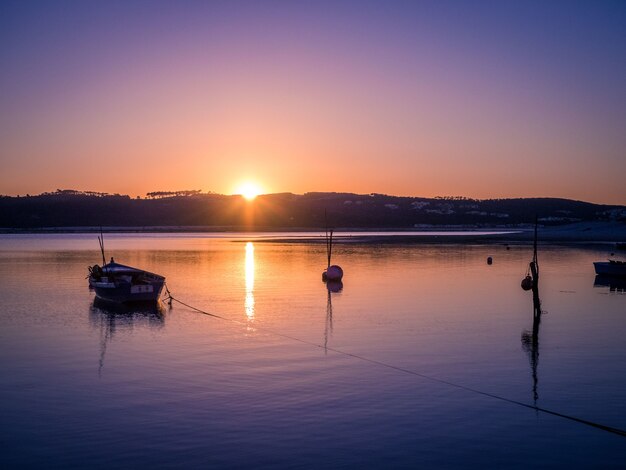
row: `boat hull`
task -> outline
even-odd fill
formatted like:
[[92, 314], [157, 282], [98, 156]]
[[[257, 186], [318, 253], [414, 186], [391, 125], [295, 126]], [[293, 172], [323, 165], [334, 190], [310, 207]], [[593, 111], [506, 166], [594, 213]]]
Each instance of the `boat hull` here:
[[626, 277], [626, 264], [622, 263], [600, 262], [594, 262], [594, 266], [596, 274], [601, 276], [605, 276]]
[[142, 302], [157, 301], [160, 297], [164, 285], [164, 281], [156, 281], [149, 284], [136, 285], [132, 285], [128, 283], [117, 284], [111, 283], [98, 283], [96, 282], [91, 284], [98, 298], [112, 302], [121, 303]]

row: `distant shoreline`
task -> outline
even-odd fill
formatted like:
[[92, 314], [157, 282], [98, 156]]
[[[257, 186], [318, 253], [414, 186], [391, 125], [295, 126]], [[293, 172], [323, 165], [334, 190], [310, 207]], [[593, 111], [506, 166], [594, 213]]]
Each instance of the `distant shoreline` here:
[[[525, 242], [532, 240], [533, 229], [527, 225], [510, 227], [440, 226], [389, 229], [371, 228], [348, 229], [344, 228], [336, 228], [338, 243], [363, 243], [382, 244], [403, 243], [407, 244], [426, 243], [492, 243]], [[272, 238], [260, 238], [257, 242], [270, 243], [309, 243], [322, 242], [323, 229], [317, 228], [286, 228], [255, 227], [255, 230], [247, 230], [242, 227], [218, 226], [171, 226], [125, 227], [102, 227], [104, 233], [135, 234], [198, 233], [231, 235], [245, 238], [247, 234], [277, 234]], [[626, 222], [581, 222], [572, 224], [553, 226], [540, 226], [540, 239], [544, 242], [609, 243], [626, 243]], [[67, 234], [87, 234], [100, 232], [100, 227], [45, 227], [36, 229], [0, 229], [0, 235]], [[303, 236], [289, 238], [289, 234], [303, 234]], [[305, 236], [316, 232], [320, 235]]]

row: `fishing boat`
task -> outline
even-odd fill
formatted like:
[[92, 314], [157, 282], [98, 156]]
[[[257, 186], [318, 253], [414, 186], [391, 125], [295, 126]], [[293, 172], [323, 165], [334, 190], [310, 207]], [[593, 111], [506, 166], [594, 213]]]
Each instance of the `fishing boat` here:
[[626, 261], [610, 260], [604, 262], [594, 262], [595, 271], [597, 275], [608, 276], [626, 277]]
[[[331, 265], [331, 261], [333, 241], [333, 236], [334, 230], [328, 228], [328, 223], [326, 223], [326, 238], [327, 260], [327, 269], [323, 271], [322, 276], [322, 280], [325, 282], [331, 281], [332, 282], [341, 282], [344, 273], [342, 268], [338, 265]], [[326, 219], [326, 212], [325, 217]]]
[[97, 297], [104, 300], [120, 303], [157, 301], [164, 286], [165, 280], [163, 276], [140, 269], [116, 263], [112, 257], [109, 263], [105, 263], [103, 236], [98, 236], [104, 265], [89, 266], [89, 286], [94, 290]]
[[121, 303], [155, 301], [159, 298], [165, 282], [165, 277], [147, 271], [117, 263], [112, 258], [110, 262], [101, 267], [97, 265], [89, 266], [89, 284], [94, 290], [97, 297], [106, 300]]

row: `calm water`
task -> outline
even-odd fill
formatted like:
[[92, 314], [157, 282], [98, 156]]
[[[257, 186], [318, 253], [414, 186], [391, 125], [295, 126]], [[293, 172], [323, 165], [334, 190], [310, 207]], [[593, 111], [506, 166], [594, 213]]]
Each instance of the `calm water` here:
[[607, 258], [603, 248], [542, 247], [540, 251], [542, 316], [538, 344], [532, 342], [532, 297], [519, 287], [532, 253], [529, 247], [435, 245], [415, 246], [337, 245], [334, 259], [346, 272], [342, 291], [331, 294], [320, 280], [325, 260], [324, 244], [263, 243], [259, 238], [162, 235], [107, 235], [107, 250], [117, 261], [164, 274], [174, 297], [232, 321], [206, 316], [174, 303], [173, 308], [125, 310], [94, 303], [94, 294], [87, 289], [86, 267], [100, 260], [96, 235], [0, 236], [0, 464], [4, 467], [158, 467], [433, 468], [497, 467], [516, 468], [625, 467], [626, 438], [580, 424], [337, 352], [341, 351], [459, 385], [618, 428], [626, 429], [626, 294], [606, 286], [595, 286], [592, 261]]

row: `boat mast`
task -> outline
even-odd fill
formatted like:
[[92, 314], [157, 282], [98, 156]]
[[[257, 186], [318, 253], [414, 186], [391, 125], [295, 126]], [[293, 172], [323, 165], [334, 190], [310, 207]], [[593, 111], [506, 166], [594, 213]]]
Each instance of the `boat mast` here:
[[331, 228], [330, 230], [329, 244], [328, 255], [328, 267], [330, 267], [331, 261], [332, 249], [332, 245], [333, 231]]
[[327, 212], [325, 208], [325, 223], [326, 237], [327, 259], [327, 267], [330, 267], [331, 263], [332, 246], [332, 242], [333, 230], [328, 228]]
[[102, 265], [103, 269], [107, 269], [105, 267], [106, 263], [104, 247], [104, 241], [102, 227], [101, 228], [101, 233], [99, 237], [98, 238], [100, 246], [102, 258]]

